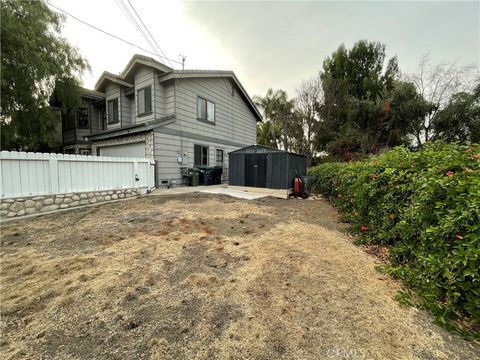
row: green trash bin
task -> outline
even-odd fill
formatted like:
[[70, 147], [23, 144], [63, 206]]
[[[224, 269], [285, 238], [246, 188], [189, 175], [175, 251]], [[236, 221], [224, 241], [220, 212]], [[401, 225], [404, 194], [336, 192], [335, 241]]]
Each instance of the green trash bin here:
[[199, 184], [199, 178], [200, 172], [198, 169], [194, 168], [190, 168], [189, 170], [188, 168], [189, 174], [189, 186], [198, 186]]

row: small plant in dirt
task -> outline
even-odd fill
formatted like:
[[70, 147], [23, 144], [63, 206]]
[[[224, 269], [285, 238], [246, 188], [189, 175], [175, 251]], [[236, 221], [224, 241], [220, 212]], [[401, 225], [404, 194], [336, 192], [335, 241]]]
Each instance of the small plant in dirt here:
[[480, 145], [468, 145], [433, 143], [425, 146], [422, 150], [414, 152], [400, 146], [386, 153], [361, 162], [345, 163], [329, 163], [310, 169], [310, 173], [314, 178], [314, 190], [330, 197], [340, 210], [341, 219], [351, 224], [351, 231], [358, 233], [360, 242], [390, 245], [390, 259], [389, 272], [404, 281], [408, 287], [415, 290], [416, 303], [432, 310], [440, 324], [446, 327], [455, 328], [468, 336], [479, 337], [480, 321]]

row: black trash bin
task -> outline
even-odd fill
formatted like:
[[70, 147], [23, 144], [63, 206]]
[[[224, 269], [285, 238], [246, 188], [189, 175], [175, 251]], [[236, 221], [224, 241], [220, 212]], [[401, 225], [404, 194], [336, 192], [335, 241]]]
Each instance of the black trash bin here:
[[314, 179], [310, 176], [303, 176], [301, 177], [302, 185], [302, 196], [303, 198], [307, 198], [310, 197], [313, 180]]
[[223, 171], [223, 166], [215, 166], [214, 169], [214, 178], [213, 182], [216, 186], [217, 185], [221, 184], [222, 175]]
[[199, 184], [205, 186], [212, 185], [214, 180], [214, 167], [208, 166], [198, 166], [199, 172], [200, 170]]

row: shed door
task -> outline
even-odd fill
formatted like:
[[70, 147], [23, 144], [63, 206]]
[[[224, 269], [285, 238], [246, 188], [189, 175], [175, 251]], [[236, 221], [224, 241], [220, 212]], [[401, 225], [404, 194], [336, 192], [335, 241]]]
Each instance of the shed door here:
[[267, 167], [266, 154], [246, 154], [245, 161], [245, 186], [260, 187], [266, 187], [266, 181]]

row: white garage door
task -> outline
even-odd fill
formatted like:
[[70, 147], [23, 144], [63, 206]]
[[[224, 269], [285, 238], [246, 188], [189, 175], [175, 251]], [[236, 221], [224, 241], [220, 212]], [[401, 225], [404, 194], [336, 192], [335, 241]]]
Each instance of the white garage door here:
[[133, 143], [121, 145], [109, 146], [100, 148], [100, 156], [119, 157], [126, 157], [145, 158], [145, 142], [140, 142], [136, 143]]

